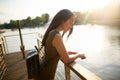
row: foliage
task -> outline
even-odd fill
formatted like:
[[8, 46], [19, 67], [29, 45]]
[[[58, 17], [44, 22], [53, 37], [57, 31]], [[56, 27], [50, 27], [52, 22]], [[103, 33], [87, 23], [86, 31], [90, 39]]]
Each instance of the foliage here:
[[[32, 28], [38, 26], [42, 26], [46, 24], [49, 20], [49, 14], [45, 13], [46, 14], [42, 14], [41, 17], [38, 16], [32, 19], [29, 15], [26, 19], [24, 19], [20, 20], [21, 26], [23, 28], [27, 27], [27, 28], [31, 27]], [[8, 23], [1, 24], [0, 27], [2, 29], [13, 29], [17, 28], [17, 20], [10, 20], [10, 22]]]

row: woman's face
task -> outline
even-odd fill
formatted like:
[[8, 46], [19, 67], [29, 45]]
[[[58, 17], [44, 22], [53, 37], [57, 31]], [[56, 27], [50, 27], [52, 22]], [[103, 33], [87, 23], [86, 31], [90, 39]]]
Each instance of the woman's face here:
[[63, 31], [66, 32], [70, 30], [73, 26], [74, 18], [74, 16], [72, 16], [65, 22], [63, 22], [62, 27], [63, 27]]

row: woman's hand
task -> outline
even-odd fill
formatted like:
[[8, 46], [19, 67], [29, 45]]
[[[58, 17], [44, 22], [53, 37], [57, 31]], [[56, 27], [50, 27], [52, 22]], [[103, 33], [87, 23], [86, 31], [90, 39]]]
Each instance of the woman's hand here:
[[85, 59], [87, 57], [83, 54], [79, 54], [79, 56], [81, 59]]
[[76, 55], [74, 54], [78, 55], [79, 58], [84, 59], [86, 58], [85, 54], [81, 54], [77, 52], [75, 52], [69, 51], [69, 53], [68, 51], [69, 55]]

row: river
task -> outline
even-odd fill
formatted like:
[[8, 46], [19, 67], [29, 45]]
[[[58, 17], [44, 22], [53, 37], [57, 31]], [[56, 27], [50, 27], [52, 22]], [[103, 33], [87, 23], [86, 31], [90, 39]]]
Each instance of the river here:
[[88, 68], [92, 71], [98, 75], [104, 80], [119, 80], [120, 78], [120, 28], [116, 27], [113, 27], [101, 25], [83, 25], [79, 26], [75, 26], [74, 29], [73, 33], [68, 40], [68, 41], [65, 42], [66, 44], [67, 49], [70, 50], [76, 51], [80, 53], [85, 53], [85, 54], [87, 58], [84, 60], [78, 60], [79, 63], [84, 65], [84, 67]]
[[[77, 62], [81, 64], [85, 67], [89, 69], [95, 73], [99, 76], [104, 80], [119, 80], [120, 78], [120, 28], [119, 28], [115, 26], [109, 27], [111, 26], [97, 25], [93, 25], [87, 24], [89, 25], [78, 25], [74, 26], [73, 34], [68, 38], [68, 41], [66, 38], [66, 34], [63, 38], [65, 45], [67, 50], [71, 51], [75, 51], [80, 53], [84, 53], [85, 54], [87, 58], [84, 60], [77, 60]], [[38, 44], [36, 43], [35, 34], [30, 35], [32, 36], [23, 36], [24, 42], [26, 49], [30, 49], [34, 48], [34, 45]], [[22, 33], [29, 33], [33, 32], [34, 33], [38, 32], [42, 34], [45, 32], [46, 28], [36, 28], [32, 29], [22, 29]], [[12, 38], [12, 40], [14, 43], [15, 45], [16, 43], [18, 47], [12, 48], [14, 47], [9, 47], [13, 49], [7, 49], [10, 50], [18, 50], [16, 49], [21, 50], [19, 49], [18, 49], [20, 45], [19, 37], [14, 37], [16, 38]], [[10, 32], [12, 31], [10, 31], [3, 34], [5, 35], [12, 34], [18, 34], [18, 30]], [[33, 39], [34, 37], [34, 41]], [[14, 42], [13, 40], [15, 40]]]

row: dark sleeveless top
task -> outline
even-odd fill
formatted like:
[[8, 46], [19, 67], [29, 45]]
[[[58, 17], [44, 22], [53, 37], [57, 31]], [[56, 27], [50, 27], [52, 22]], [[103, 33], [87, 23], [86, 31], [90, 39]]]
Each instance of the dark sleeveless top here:
[[43, 68], [40, 72], [40, 74], [41, 80], [47, 80], [54, 79], [55, 74], [57, 66], [59, 59], [60, 58], [58, 53], [54, 46], [53, 47], [52, 42], [56, 34], [58, 34], [60, 33], [54, 30], [52, 30], [49, 34], [47, 40], [46, 39], [45, 53], [46, 54], [45, 59], [45, 63], [44, 61], [45, 66]]
[[49, 33], [48, 38], [46, 42], [46, 45], [45, 50], [46, 56], [45, 61], [48, 62], [53, 59], [56, 58], [56, 60], [58, 56], [59, 58], [59, 55], [57, 51], [53, 45], [52, 46], [52, 42], [53, 40], [55, 35], [60, 33], [56, 32], [58, 31], [53, 30]]

